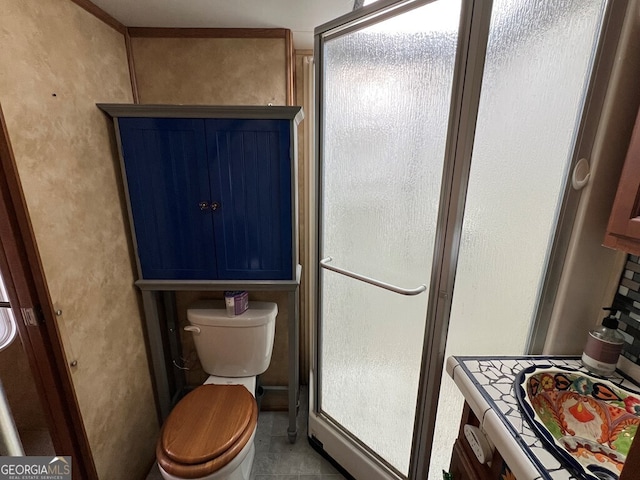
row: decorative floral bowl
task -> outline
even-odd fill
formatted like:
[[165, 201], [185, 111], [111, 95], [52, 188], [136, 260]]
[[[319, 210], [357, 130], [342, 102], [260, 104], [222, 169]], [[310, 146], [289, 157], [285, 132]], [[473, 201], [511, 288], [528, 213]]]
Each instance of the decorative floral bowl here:
[[540, 365], [530, 367], [517, 374], [515, 381], [516, 396], [524, 418], [553, 455], [579, 478], [591, 480], [617, 480], [640, 422], [640, 393], [623, 388], [601, 377], [594, 376], [572, 369]]

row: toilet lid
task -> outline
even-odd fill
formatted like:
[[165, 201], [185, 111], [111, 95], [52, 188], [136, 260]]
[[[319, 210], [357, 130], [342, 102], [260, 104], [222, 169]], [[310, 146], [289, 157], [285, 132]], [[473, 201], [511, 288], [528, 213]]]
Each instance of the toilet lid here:
[[[173, 409], [164, 424], [160, 443], [163, 451], [173, 462], [192, 465], [207, 462], [220, 456], [234, 446], [242, 437], [246, 443], [248, 435], [243, 435], [249, 429], [254, 429], [256, 424], [257, 407], [254, 397], [243, 385], [208, 385], [199, 386], [183, 398]], [[236, 446], [242, 449], [243, 445]]]

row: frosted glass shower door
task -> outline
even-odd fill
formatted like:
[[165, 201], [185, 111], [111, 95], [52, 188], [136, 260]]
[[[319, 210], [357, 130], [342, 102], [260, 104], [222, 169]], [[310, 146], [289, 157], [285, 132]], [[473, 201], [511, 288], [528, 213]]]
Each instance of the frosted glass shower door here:
[[381, 21], [364, 22], [323, 39], [320, 88], [321, 150], [320, 315], [318, 333], [318, 412], [361, 451], [395, 474], [408, 475], [428, 298], [447, 135], [461, 5], [460, 1], [443, 0], [419, 6]]
[[[606, 25], [608, 0], [493, 0], [493, 5], [461, 233], [445, 355], [521, 355], [525, 353], [540, 302], [545, 279], [551, 266], [551, 254], [561, 216], [571, 217], [570, 213], [561, 209], [566, 198], [572, 163], [590, 151], [579, 142], [589, 142], [580, 133], [588, 105], [590, 84], [597, 61], [596, 53]], [[436, 478], [443, 469], [448, 469], [452, 445], [457, 435], [464, 398], [451, 378], [446, 374], [442, 377], [436, 432], [429, 478]], [[498, 389], [510, 388], [499, 384]]]

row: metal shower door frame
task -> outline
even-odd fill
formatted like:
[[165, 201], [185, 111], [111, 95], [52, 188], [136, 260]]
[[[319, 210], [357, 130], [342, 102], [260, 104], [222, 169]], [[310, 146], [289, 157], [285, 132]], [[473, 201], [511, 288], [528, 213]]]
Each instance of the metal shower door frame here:
[[[450, 303], [450, 294], [443, 290], [442, 285], [452, 285], [451, 269], [446, 267], [458, 253], [444, 233], [449, 227], [451, 208], [463, 209], [464, 198], [455, 197], [452, 192], [466, 184], [469, 169], [475, 121], [477, 113], [492, 4], [492, 0], [462, 0], [458, 43], [455, 61], [448, 127], [431, 280], [429, 291], [424, 343], [411, 456], [408, 479], [421, 479], [427, 477], [429, 461], [431, 442], [423, 440], [433, 435], [438, 394], [443, 362], [447, 328], [445, 311]], [[434, 0], [410, 0], [406, 1], [380, 0], [378, 2], [317, 28], [315, 39], [316, 73], [316, 105], [322, 104], [321, 82], [323, 61], [322, 48], [324, 40], [348, 33], [414, 8], [430, 3]], [[314, 369], [310, 377], [310, 400], [314, 422], [327, 422], [327, 428], [341, 429], [321, 412], [320, 381], [316, 373], [321, 369], [320, 346], [322, 341], [319, 326], [322, 317], [320, 292], [316, 307], [317, 313], [312, 344]], [[405, 478], [346, 432], [333, 433], [349, 437], [345, 442], [355, 450], [349, 453], [368, 463], [366, 478], [397, 479]], [[330, 259], [322, 259], [317, 270], [317, 283], [321, 285], [321, 269], [325, 268], [404, 295], [421, 293], [427, 288], [423, 285], [410, 289], [384, 285], [380, 282], [330, 266]], [[317, 198], [321, 198], [322, 188], [321, 171], [323, 154], [321, 140], [316, 142], [316, 178]], [[318, 231], [318, 251], [322, 252], [322, 206], [319, 200], [317, 207]], [[316, 111], [316, 139], [322, 139], [323, 120], [319, 107]], [[477, 85], [475, 89], [469, 88], [469, 84]], [[459, 132], [468, 132], [464, 137]]]
[[[412, 448], [408, 479], [427, 479], [444, 356], [466, 197], [491, 17], [493, 0], [463, 0], [448, 129], [446, 149], [430, 287]], [[582, 117], [577, 129], [569, 171], [573, 169], [579, 160], [590, 156], [604, 103], [618, 40], [629, 0], [607, 0], [597, 48], [593, 55], [591, 75], [584, 99]], [[540, 354], [548, 328], [557, 289], [564, 265], [564, 256], [567, 252], [581, 192], [573, 188], [568, 177], [557, 216], [557, 224], [546, 262], [547, 266], [542, 283], [525, 353]], [[316, 74], [316, 106], [322, 103], [321, 79], [322, 75], [322, 40], [347, 33], [379, 20], [431, 2], [416, 0], [380, 0], [375, 3], [317, 28], [315, 38]], [[318, 354], [321, 340], [318, 327], [321, 317], [321, 297], [316, 304], [317, 314], [312, 332], [317, 335], [312, 340], [313, 368], [311, 381], [310, 399], [315, 415], [321, 417], [319, 390], [320, 379], [315, 378], [321, 362]], [[320, 174], [323, 154], [321, 142], [317, 140], [315, 171], [317, 198], [321, 198], [322, 183]], [[322, 204], [317, 202], [317, 252], [321, 252]], [[320, 109], [316, 109], [315, 135], [321, 139], [322, 121]], [[388, 468], [382, 478], [403, 478]], [[327, 262], [316, 267], [316, 278], [319, 286], [322, 267], [327, 268]]]

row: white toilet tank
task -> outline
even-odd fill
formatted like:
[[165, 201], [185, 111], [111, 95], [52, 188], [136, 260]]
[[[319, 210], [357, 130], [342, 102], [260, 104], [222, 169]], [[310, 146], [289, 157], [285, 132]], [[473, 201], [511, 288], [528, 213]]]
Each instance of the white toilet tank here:
[[191, 326], [184, 329], [192, 332], [197, 352], [204, 371], [211, 375], [226, 377], [247, 377], [261, 374], [268, 368], [271, 359], [275, 328], [275, 321], [278, 310], [277, 304], [269, 302], [249, 302], [249, 309], [240, 315], [229, 317], [223, 302], [215, 301], [200, 301], [193, 304], [187, 311], [187, 318]]

